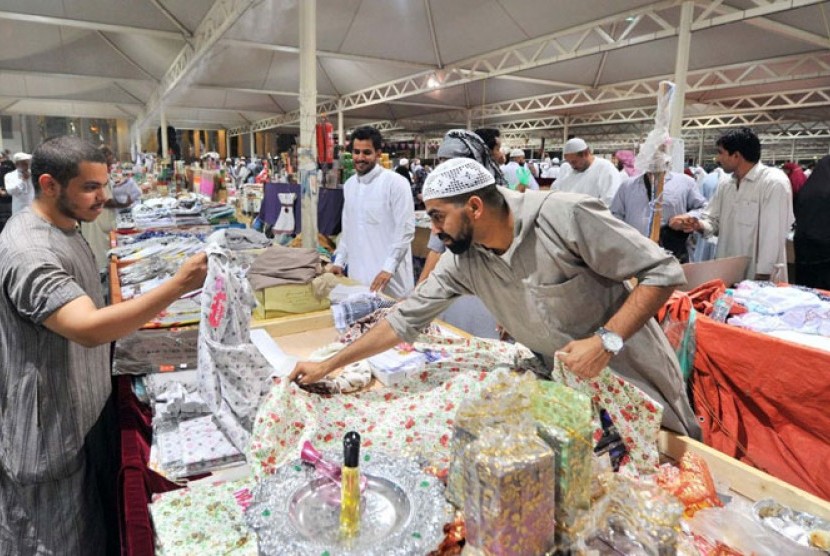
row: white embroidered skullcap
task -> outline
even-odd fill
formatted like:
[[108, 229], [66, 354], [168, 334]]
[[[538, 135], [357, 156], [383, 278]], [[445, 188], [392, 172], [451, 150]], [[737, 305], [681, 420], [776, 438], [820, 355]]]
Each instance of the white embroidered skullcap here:
[[572, 154], [582, 152], [589, 148], [587, 144], [583, 139], [579, 138], [572, 138], [565, 143], [563, 150], [563, 154]]
[[24, 152], [18, 152], [13, 155], [12, 159], [15, 164], [19, 162], [28, 161], [32, 159], [32, 155]]
[[524, 156], [525, 152], [521, 149], [516, 148], [511, 150], [509, 156], [511, 158], [519, 157], [520, 156]]
[[400, 167], [401, 166], [405, 166], [409, 164], [409, 160], [406, 158], [401, 158], [399, 162]]
[[551, 160], [552, 164], [560, 164], [560, 159], [557, 157], [555, 157]]
[[476, 161], [468, 158], [455, 158], [442, 163], [435, 168], [427, 177], [423, 186], [422, 195], [424, 201], [452, 197], [482, 189], [495, 183], [495, 178], [487, 169]]

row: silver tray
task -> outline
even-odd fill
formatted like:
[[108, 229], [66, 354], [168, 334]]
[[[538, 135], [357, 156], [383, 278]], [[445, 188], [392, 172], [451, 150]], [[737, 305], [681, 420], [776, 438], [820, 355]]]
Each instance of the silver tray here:
[[[339, 494], [339, 487], [298, 459], [281, 467], [254, 488], [253, 502], [245, 512], [246, 523], [257, 532], [260, 554], [269, 555], [297, 554], [319, 556], [328, 552], [331, 556], [345, 554], [404, 556], [425, 554], [438, 547], [444, 536], [443, 526], [452, 519], [452, 508], [445, 499], [443, 486], [438, 479], [423, 472], [414, 460], [369, 452], [361, 455], [361, 473], [367, 477], [368, 487], [361, 497], [361, 519], [359, 534], [351, 539], [342, 539], [339, 532], [339, 505], [331, 503]], [[343, 461], [336, 454], [326, 453], [325, 458], [334, 462]]]
[[796, 543], [811, 553], [820, 554], [826, 554], [830, 552], [816, 547], [810, 543], [810, 534], [817, 531], [830, 532], [830, 522], [808, 513], [796, 511], [771, 499], [766, 499], [756, 502], [753, 506], [753, 515], [762, 525]]

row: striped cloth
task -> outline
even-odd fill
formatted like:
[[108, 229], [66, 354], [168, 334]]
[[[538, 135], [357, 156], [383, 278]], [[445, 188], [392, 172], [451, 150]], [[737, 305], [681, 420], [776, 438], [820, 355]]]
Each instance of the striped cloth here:
[[27, 208], [11, 218], [0, 237], [0, 343], [0, 554], [85, 554], [102, 553], [103, 531], [100, 503], [90, 482], [94, 462], [88, 462], [85, 442], [87, 435], [98, 420], [111, 391], [109, 375], [109, 345], [87, 349], [46, 329], [42, 323], [60, 307], [77, 298], [87, 294], [99, 308], [104, 304], [97, 266], [89, 246], [77, 230], [59, 230]]

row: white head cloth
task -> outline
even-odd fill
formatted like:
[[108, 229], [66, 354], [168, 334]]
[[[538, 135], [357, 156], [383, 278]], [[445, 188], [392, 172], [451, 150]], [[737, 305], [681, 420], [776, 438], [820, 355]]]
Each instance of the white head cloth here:
[[587, 144], [583, 139], [579, 138], [572, 138], [565, 143], [563, 150], [563, 154], [572, 154], [582, 152], [589, 148]]
[[523, 150], [516, 148], [518, 149], [512, 149], [510, 152], [509, 156], [510, 158], [514, 158], [522, 156], [525, 154]]
[[424, 201], [452, 197], [482, 189], [495, 183], [495, 178], [486, 168], [474, 160], [466, 158], [455, 158], [447, 161], [437, 166], [427, 177], [423, 186], [422, 195]]

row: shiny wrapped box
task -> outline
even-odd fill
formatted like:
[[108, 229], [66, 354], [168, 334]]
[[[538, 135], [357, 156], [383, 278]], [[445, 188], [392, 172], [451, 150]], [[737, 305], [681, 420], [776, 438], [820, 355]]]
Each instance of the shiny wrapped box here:
[[556, 511], [557, 531], [560, 536], [567, 536], [574, 523], [579, 512], [588, 508], [590, 503], [592, 476], [592, 465], [594, 420], [591, 400], [587, 396], [559, 383], [548, 381], [537, 381], [535, 389], [531, 396], [531, 411], [536, 424], [538, 434], [555, 453], [556, 485]]
[[467, 532], [467, 551], [471, 554], [533, 556], [546, 553], [553, 548], [555, 527], [555, 490], [554, 453], [534, 432], [532, 424], [517, 430], [508, 428], [494, 428], [483, 432], [480, 438], [465, 448], [465, 497], [464, 510]]

